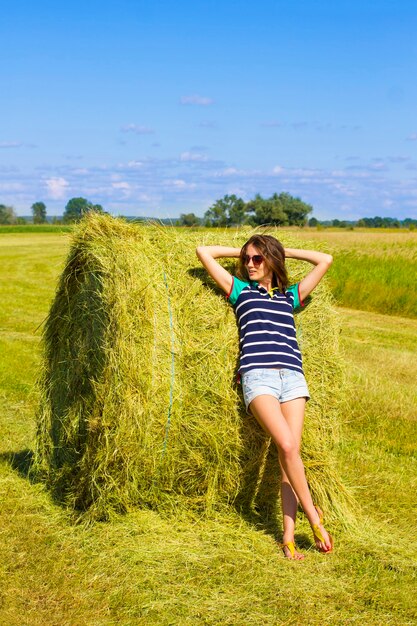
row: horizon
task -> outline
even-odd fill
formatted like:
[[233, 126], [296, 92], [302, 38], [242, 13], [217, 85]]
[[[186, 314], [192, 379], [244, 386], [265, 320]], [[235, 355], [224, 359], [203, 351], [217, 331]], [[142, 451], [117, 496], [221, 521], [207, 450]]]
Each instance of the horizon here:
[[47, 0], [34, 3], [18, 0], [3, 12], [3, 47], [9, 51], [1, 61], [4, 97], [0, 103], [0, 116], [8, 123], [0, 131], [0, 204], [12, 205], [19, 216], [28, 215], [33, 202], [44, 201], [49, 215], [61, 215], [69, 198], [82, 196], [111, 213], [132, 217], [132, 213], [165, 219], [192, 212], [200, 218], [217, 199], [234, 193], [247, 201], [257, 193], [265, 196], [286, 191], [314, 207], [310, 217], [325, 220], [355, 221], [364, 217], [417, 218], [417, 87], [415, 83], [417, 6], [408, 0], [399, 5], [392, 0], [338, 2], [307, 0], [296, 6], [282, 1], [266, 0], [260, 5], [232, 0], [218, 5], [185, 0], [176, 6], [165, 0], [156, 5], [146, 0], [103, 4], [93, 0], [86, 5], [76, 0], [69, 6], [58, 6]]
[[[273, 224], [277, 228], [289, 229], [310, 227], [315, 228], [314, 224], [309, 224], [310, 218], [315, 218], [318, 224], [328, 227], [338, 228], [340, 226], [332, 222], [339, 221], [343, 229], [343, 224], [360, 228], [383, 229], [385, 230], [390, 228], [395, 229], [399, 226], [385, 224], [380, 226], [362, 225], [358, 226], [357, 223], [362, 220], [369, 220], [371, 221], [376, 219], [397, 221], [401, 228], [409, 228], [408, 221], [415, 225], [417, 218], [406, 217], [402, 219], [391, 216], [363, 216], [360, 218], [352, 220], [341, 220], [332, 217], [320, 220], [312, 214], [306, 217], [306, 221], [304, 225], [288, 224]], [[180, 221], [183, 214], [176, 215], [169, 217], [163, 217], [156, 215], [141, 215], [137, 213], [132, 213], [128, 215], [111, 213], [103, 210], [112, 217], [125, 219], [134, 221], [138, 220], [142, 221], [153, 220], [164, 222], [174, 221], [172, 222]], [[41, 222], [38, 226], [49, 224], [54, 220], [63, 221], [64, 214], [52, 214], [46, 213], [46, 222]], [[251, 225], [245, 222], [244, 223], [227, 226], [221, 226], [216, 225], [208, 226], [208, 228], [237, 228]], [[27, 224], [31, 224], [34, 216], [31, 214], [23, 214], [16, 216], [27, 220]], [[194, 227], [203, 225], [204, 216], [196, 217], [202, 221], [198, 224], [193, 224]], [[5, 224], [1, 225], [13, 227], [19, 224]], [[69, 222], [66, 224], [74, 224], [77, 222]], [[188, 225], [182, 224], [186, 228]]]

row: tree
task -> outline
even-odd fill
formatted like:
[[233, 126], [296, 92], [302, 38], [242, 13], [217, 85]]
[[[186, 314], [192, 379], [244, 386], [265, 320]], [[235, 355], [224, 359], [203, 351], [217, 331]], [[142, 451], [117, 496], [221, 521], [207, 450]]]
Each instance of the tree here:
[[400, 227], [400, 223], [398, 219], [396, 218], [386, 217], [384, 218], [383, 219], [383, 227], [386, 228], [398, 228]]
[[0, 205], [0, 224], [4, 224], [8, 225], [16, 223], [17, 217], [13, 207], [8, 206], [1, 204]]
[[201, 220], [193, 213], [190, 213], [186, 214], [181, 214], [178, 223], [181, 226], [188, 226], [186, 227], [196, 226], [200, 225]]
[[34, 224], [41, 224], [46, 222], [46, 205], [42, 202], [35, 202], [31, 207], [31, 208], [33, 215], [33, 220]]
[[319, 223], [317, 219], [314, 217], [313, 217], [308, 220], [308, 226], [311, 227], [317, 227], [318, 223]]
[[67, 204], [64, 211], [63, 220], [65, 223], [69, 223], [77, 221], [83, 217], [86, 214], [93, 211], [103, 213], [104, 211], [101, 205], [95, 205], [90, 202], [86, 199], [81, 197], [76, 197], [70, 199]]
[[269, 198], [264, 198], [258, 193], [253, 200], [246, 203], [235, 195], [227, 195], [215, 202], [205, 214], [205, 226], [234, 226], [249, 223], [255, 226], [268, 224], [277, 225], [295, 225], [302, 226], [306, 225], [307, 215], [313, 210], [312, 206], [305, 203], [299, 198], [294, 197], [287, 193], [274, 194]]
[[223, 227], [236, 225], [240, 225], [246, 221], [246, 206], [244, 201], [233, 194], [234, 195], [226, 195], [222, 198], [216, 201], [206, 212], [204, 216], [206, 226], [216, 226]]
[[254, 199], [248, 202], [245, 209], [252, 214], [250, 221], [252, 225], [263, 225], [267, 224], [280, 225], [284, 225], [288, 224], [288, 219], [278, 195], [274, 194], [269, 199], [265, 199], [259, 194], [257, 194]]
[[224, 197], [224, 200], [227, 206], [228, 218], [228, 225], [233, 226], [241, 225], [246, 222], [246, 204], [243, 199], [234, 195]]
[[[313, 208], [312, 206], [302, 201], [300, 198], [291, 196], [289, 193], [284, 192], [279, 194], [280, 195], [276, 197], [280, 200], [283, 210], [287, 216], [288, 222], [289, 225], [304, 226], [306, 223], [307, 215], [312, 212]], [[277, 195], [275, 193], [273, 197]]]
[[227, 218], [226, 209], [222, 200], [217, 200], [206, 212], [204, 216], [206, 226], [214, 226], [225, 227], [227, 224]]
[[402, 221], [402, 225], [410, 230], [415, 230], [415, 229], [417, 225], [417, 220], [412, 219], [410, 218], [406, 218], [406, 219]]

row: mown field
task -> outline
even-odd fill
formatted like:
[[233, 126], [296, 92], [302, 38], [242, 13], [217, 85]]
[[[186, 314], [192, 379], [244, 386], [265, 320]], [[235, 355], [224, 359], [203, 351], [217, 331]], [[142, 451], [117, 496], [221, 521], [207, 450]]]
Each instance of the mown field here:
[[[417, 622], [416, 580], [417, 564], [417, 540], [415, 532], [415, 494], [417, 490], [416, 435], [417, 322], [408, 308], [403, 317], [339, 307], [342, 330], [341, 339], [346, 354], [348, 395], [338, 450], [339, 472], [356, 497], [357, 531], [332, 528], [336, 541], [335, 554], [324, 556], [313, 551], [309, 527], [301, 516], [296, 539], [308, 554], [303, 563], [285, 561], [271, 535], [254, 520], [244, 520], [233, 510], [208, 521], [190, 516], [163, 517], [152, 511], [137, 511], [110, 522], [85, 526], [73, 524], [70, 513], [55, 505], [42, 484], [29, 481], [26, 471], [34, 441], [35, 415], [38, 399], [35, 383], [39, 365], [40, 325], [45, 318], [68, 247], [67, 233], [0, 233], [0, 494], [0, 624], [10, 625], [211, 624], [249, 625], [280, 624], [329, 624], [410, 625]], [[339, 233], [308, 232], [308, 239], [316, 238], [335, 255], [335, 276], [339, 271], [337, 259], [371, 259], [382, 275], [399, 258], [403, 260], [402, 285], [410, 287], [416, 261], [416, 234]], [[356, 290], [370, 294], [373, 284], [366, 264], [354, 263]], [[389, 277], [381, 308], [395, 301]]]

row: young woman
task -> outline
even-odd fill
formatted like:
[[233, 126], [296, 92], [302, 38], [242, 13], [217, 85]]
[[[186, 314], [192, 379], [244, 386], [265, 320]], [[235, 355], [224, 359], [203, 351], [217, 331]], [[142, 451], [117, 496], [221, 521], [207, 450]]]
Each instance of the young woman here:
[[[235, 310], [239, 330], [240, 348], [240, 362], [239, 369], [246, 408], [272, 438], [277, 447], [282, 474], [281, 498], [283, 515], [283, 541], [281, 545], [285, 556], [291, 559], [303, 559], [304, 555], [296, 549], [294, 541], [295, 521], [299, 501], [312, 527], [316, 548], [324, 554], [333, 550], [333, 540], [323, 526], [322, 512], [313, 504], [300, 454], [300, 446], [305, 407], [309, 394], [302, 368], [301, 354], [296, 339], [293, 311], [303, 305], [303, 301], [317, 285], [332, 263], [332, 256], [321, 252], [284, 248], [278, 240], [268, 235], [254, 235], [240, 248], [217, 246], [199, 246], [196, 251], [198, 258], [213, 279], [226, 294]], [[289, 287], [284, 258], [294, 258], [309, 262], [315, 266], [298, 284]], [[239, 258], [238, 277], [233, 276], [216, 261], [223, 257]]]

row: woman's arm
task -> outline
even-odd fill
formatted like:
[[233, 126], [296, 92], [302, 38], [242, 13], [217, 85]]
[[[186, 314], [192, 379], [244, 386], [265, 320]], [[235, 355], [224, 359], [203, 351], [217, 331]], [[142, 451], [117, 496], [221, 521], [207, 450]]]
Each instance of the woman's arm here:
[[221, 246], [199, 246], [196, 250], [197, 256], [209, 274], [223, 291], [227, 294], [229, 294], [232, 288], [233, 277], [230, 273], [218, 263], [217, 258], [227, 257], [238, 258], [241, 250], [240, 248], [236, 248]]
[[285, 254], [286, 258], [291, 258], [308, 261], [316, 266], [299, 282], [299, 291], [301, 302], [310, 294], [320, 281], [331, 265], [333, 261], [333, 257], [329, 254], [317, 251], [295, 249], [289, 248], [285, 248]]

